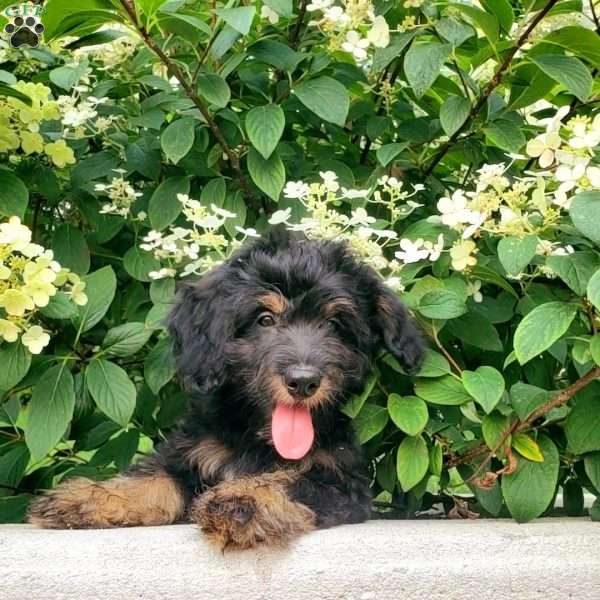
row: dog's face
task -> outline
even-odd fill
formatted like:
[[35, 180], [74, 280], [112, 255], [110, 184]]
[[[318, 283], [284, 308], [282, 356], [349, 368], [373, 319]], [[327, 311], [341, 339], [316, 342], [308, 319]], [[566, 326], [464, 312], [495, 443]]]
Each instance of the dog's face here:
[[313, 439], [312, 414], [344, 400], [361, 390], [374, 354], [382, 342], [411, 372], [418, 367], [422, 354], [421, 338], [399, 301], [372, 270], [354, 260], [342, 244], [291, 239], [284, 235], [255, 243], [198, 282], [182, 289], [170, 321], [181, 373], [186, 386], [203, 394], [213, 394], [223, 388], [240, 399], [240, 410], [252, 411], [258, 423], [270, 424], [275, 448], [285, 458], [300, 458], [310, 449]]

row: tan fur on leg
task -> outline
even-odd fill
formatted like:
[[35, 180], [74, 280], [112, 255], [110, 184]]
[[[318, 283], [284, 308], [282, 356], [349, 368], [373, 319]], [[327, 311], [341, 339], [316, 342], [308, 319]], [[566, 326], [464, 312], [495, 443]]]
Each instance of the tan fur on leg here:
[[121, 476], [106, 481], [98, 482], [83, 478], [77, 478], [66, 481], [56, 489], [36, 500], [29, 509], [28, 522], [46, 528], [104, 528], [143, 525], [161, 525], [175, 522], [184, 512], [184, 500], [180, 490], [173, 480], [166, 474], [155, 475]]
[[315, 513], [304, 505], [290, 500], [287, 493], [287, 486], [293, 482], [294, 474], [282, 471], [251, 477], [247, 477], [221, 483], [201, 495], [192, 505], [191, 516], [211, 542], [223, 549], [231, 547], [241, 549], [250, 548], [259, 544], [284, 545], [297, 536], [315, 528]]

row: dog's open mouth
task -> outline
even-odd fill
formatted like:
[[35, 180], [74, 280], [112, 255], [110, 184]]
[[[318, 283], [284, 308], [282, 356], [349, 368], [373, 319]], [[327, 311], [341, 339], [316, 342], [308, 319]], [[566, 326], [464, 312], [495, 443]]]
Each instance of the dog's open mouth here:
[[277, 403], [272, 415], [272, 436], [275, 448], [278, 453], [282, 458], [290, 460], [298, 460], [304, 457], [310, 450], [314, 441], [314, 431], [311, 414], [308, 407], [300, 405], [292, 405]]

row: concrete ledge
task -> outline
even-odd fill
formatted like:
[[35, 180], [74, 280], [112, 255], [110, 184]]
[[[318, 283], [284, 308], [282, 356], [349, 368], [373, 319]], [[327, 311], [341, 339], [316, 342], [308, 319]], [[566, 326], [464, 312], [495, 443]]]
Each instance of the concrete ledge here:
[[449, 600], [471, 598], [478, 600], [537, 599], [600, 600], [600, 525], [585, 519], [546, 519], [522, 526], [507, 520], [455, 521], [378, 521], [311, 533], [287, 550], [266, 550], [222, 554], [209, 547], [192, 525], [87, 531], [47, 531], [19, 525], [0, 526], [0, 599], [5, 600], [210, 600], [215, 599], [272, 600]]

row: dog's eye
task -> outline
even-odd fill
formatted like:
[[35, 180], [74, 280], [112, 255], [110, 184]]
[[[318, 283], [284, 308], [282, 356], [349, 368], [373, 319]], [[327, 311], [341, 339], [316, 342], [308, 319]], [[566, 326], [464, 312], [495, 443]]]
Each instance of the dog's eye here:
[[276, 324], [275, 319], [272, 314], [268, 313], [262, 313], [258, 318], [257, 323], [262, 327], [270, 327], [275, 325]]

